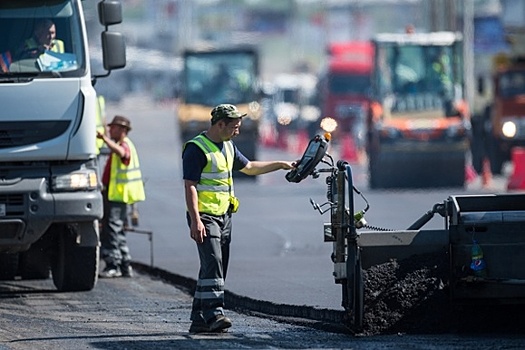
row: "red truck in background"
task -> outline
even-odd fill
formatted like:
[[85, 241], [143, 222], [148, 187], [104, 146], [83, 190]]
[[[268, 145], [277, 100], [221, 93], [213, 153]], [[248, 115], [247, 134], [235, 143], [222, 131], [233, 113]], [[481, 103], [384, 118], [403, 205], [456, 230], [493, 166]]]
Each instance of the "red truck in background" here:
[[370, 91], [373, 68], [374, 46], [368, 41], [350, 41], [330, 44], [328, 48], [328, 62], [320, 76], [318, 90], [321, 115], [326, 118], [331, 118], [332, 126], [323, 125], [324, 130], [332, 132], [334, 142], [346, 136], [351, 136], [357, 149], [364, 149], [366, 134], [365, 125], [370, 103]]
[[[511, 159], [511, 151], [513, 147], [525, 147], [525, 33], [518, 34], [509, 34], [508, 41], [511, 45], [511, 52], [507, 54], [497, 54], [493, 60], [493, 99], [492, 104], [488, 105], [483, 116], [483, 128], [478, 128], [474, 134], [474, 141], [480, 144], [485, 141], [485, 149], [477, 148], [478, 152], [473, 152], [474, 163], [481, 163], [483, 159], [489, 159], [492, 174], [501, 174], [505, 163]], [[484, 83], [478, 86], [479, 93], [483, 93], [480, 89], [484, 89]]]

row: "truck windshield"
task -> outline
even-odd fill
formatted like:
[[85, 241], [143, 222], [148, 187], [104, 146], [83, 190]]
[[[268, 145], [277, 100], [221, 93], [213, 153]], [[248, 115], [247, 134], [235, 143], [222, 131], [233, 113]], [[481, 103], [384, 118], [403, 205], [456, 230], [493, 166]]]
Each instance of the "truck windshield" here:
[[391, 112], [418, 111], [442, 109], [454, 99], [456, 91], [461, 85], [460, 81], [461, 77], [457, 69], [458, 63], [453, 60], [458, 57], [454, 52], [454, 46], [432, 45], [403, 45], [385, 44], [378, 47], [376, 56], [377, 64], [376, 83], [378, 87], [379, 94], [382, 99], [392, 97]]
[[[36, 73], [34, 78], [43, 77], [61, 77], [80, 76], [85, 73], [85, 57], [81, 22], [76, 2], [69, 0], [39, 0], [18, 1], [14, 0], [1, 0], [0, 5], [0, 31], [4, 34], [0, 36], [0, 74], [7, 74], [11, 76], [18, 74]], [[48, 74], [55, 71], [60, 74]], [[45, 74], [37, 74], [41, 72]]]
[[207, 105], [212, 106], [227, 101], [233, 104], [239, 104], [251, 102], [255, 99], [257, 68], [256, 58], [253, 54], [247, 53], [205, 53], [203, 54], [190, 54], [186, 56], [185, 63], [185, 102], [187, 103]]
[[369, 90], [371, 82], [370, 79], [370, 75], [345, 74], [340, 73], [336, 74], [329, 75], [329, 91], [335, 95], [352, 94], [357, 94], [361, 95], [366, 93]]
[[509, 72], [500, 76], [498, 83], [500, 91], [500, 95], [505, 98], [509, 98], [514, 97], [520, 95], [525, 95], [525, 72]]

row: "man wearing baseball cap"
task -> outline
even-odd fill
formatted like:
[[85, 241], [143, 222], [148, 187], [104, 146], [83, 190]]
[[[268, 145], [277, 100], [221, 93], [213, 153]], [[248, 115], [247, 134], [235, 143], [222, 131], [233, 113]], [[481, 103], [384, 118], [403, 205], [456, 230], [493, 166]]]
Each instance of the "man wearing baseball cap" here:
[[127, 135], [131, 129], [131, 122], [127, 117], [116, 115], [109, 124], [109, 136], [101, 132], [97, 132], [97, 138], [102, 139], [107, 145], [111, 152], [105, 166], [102, 178], [104, 203], [104, 216], [102, 221], [101, 244], [101, 256], [106, 266], [99, 276], [104, 278], [125, 277], [132, 277], [131, 258], [125, 234], [125, 224], [127, 220], [128, 205], [145, 200], [145, 195], [138, 155], [135, 147]]
[[231, 215], [237, 211], [239, 202], [234, 193], [232, 171], [240, 171], [248, 175], [259, 175], [279, 170], [288, 170], [294, 168], [294, 163], [289, 161], [260, 161], [248, 160], [235, 145], [232, 139], [239, 134], [242, 120], [247, 115], [240, 112], [233, 104], [220, 104], [211, 110], [211, 124], [208, 130], [198, 135], [186, 143], [183, 148], [183, 175], [187, 212], [187, 218], [191, 238], [196, 242], [200, 260], [200, 267], [197, 284], [192, 306], [190, 333], [215, 332], [223, 332], [233, 324], [224, 314], [224, 283], [228, 266], [232, 226]]

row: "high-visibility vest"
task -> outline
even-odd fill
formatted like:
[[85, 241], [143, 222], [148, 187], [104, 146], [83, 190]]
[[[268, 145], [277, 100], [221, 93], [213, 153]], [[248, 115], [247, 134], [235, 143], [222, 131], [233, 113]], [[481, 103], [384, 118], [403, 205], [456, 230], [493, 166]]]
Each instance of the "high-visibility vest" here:
[[[104, 135], [105, 131], [105, 122], [104, 118], [105, 114], [105, 100], [103, 96], [99, 95], [98, 97], [97, 95], [96, 106], [96, 130]], [[100, 150], [105, 144], [104, 140], [97, 137], [96, 139], [97, 153], [98, 155], [100, 152]]]
[[218, 216], [226, 214], [230, 208], [231, 204], [235, 205], [235, 210], [238, 203], [231, 203], [237, 200], [234, 195], [232, 171], [234, 159], [234, 147], [232, 141], [224, 141], [226, 157], [214, 143], [202, 134], [187, 142], [195, 143], [205, 154], [207, 162], [201, 174], [201, 177], [197, 185], [198, 203], [199, 212]]
[[0, 54], [0, 70], [5, 73], [9, 72], [9, 67], [12, 61], [12, 59], [10, 51], [7, 51]]
[[[53, 39], [52, 42], [53, 43], [52, 47], [50, 51], [58, 53], [64, 53], [64, 42], [61, 40], [57, 39]], [[29, 51], [35, 49], [36, 49], [40, 46], [34, 38], [30, 38], [25, 41], [25, 47], [24, 45], [25, 50]]]
[[129, 138], [125, 136], [124, 141], [129, 147], [131, 155], [130, 163], [126, 166], [116, 153], [112, 153], [110, 176], [108, 187], [108, 200], [110, 201], [130, 204], [145, 200], [145, 195], [144, 186], [140, 169], [138, 155], [133, 144]]

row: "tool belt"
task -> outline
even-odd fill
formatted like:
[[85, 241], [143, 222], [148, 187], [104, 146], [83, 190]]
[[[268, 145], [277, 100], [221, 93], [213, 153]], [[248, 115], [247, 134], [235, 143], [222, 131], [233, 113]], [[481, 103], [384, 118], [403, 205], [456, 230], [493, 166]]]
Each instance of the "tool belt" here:
[[239, 205], [239, 201], [237, 197], [231, 196], [230, 195], [229, 202], [230, 202], [229, 211], [230, 213], [234, 213], [237, 212]]

